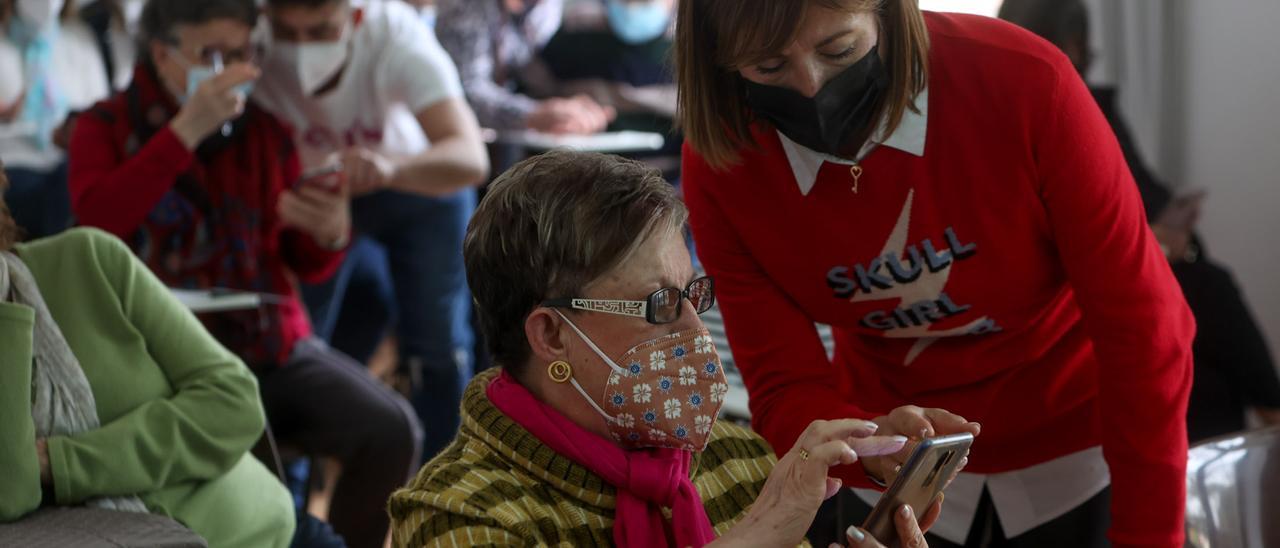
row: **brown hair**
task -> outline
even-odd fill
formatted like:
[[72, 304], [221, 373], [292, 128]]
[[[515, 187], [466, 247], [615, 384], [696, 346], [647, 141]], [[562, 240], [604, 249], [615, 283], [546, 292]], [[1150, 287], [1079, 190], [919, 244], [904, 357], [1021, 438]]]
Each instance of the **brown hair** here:
[[522, 161], [496, 179], [470, 222], [463, 248], [468, 282], [474, 297], [478, 319], [494, 361], [515, 372], [524, 366], [531, 352], [523, 326], [528, 315], [546, 299], [580, 296], [586, 287], [621, 264], [652, 236], [681, 231], [688, 213], [673, 188], [657, 170], [635, 161], [601, 154], [556, 151]]
[[14, 221], [4, 200], [4, 196], [9, 187], [9, 182], [3, 168], [3, 164], [0, 162], [0, 251], [9, 251], [21, 236], [21, 231]]
[[[880, 51], [886, 55], [890, 84], [872, 120], [885, 120], [887, 134], [896, 129], [907, 109], [915, 110], [914, 97], [924, 89], [928, 78], [928, 31], [916, 0], [684, 0], [679, 3], [675, 49], [675, 60], [679, 99], [678, 121], [690, 145], [700, 153], [712, 167], [721, 169], [739, 161], [738, 150], [745, 146], [755, 147], [749, 128], [755, 120], [747, 106], [743, 79], [736, 71], [738, 67], [762, 60], [783, 50], [794, 39], [806, 11], [812, 5], [852, 11], [878, 10], [881, 27]], [[875, 129], [875, 125], [864, 130], [863, 143]]]

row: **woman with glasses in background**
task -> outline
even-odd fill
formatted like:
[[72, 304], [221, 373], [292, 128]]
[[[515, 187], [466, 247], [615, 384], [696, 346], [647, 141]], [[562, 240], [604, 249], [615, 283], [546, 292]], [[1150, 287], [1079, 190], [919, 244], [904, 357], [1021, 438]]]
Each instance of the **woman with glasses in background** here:
[[[827, 475], [829, 467], [900, 450], [907, 438], [878, 436], [872, 422], [859, 420], [816, 421], [778, 461], [762, 439], [744, 428], [716, 420], [728, 389], [710, 334], [697, 316], [715, 305], [715, 282], [694, 273], [683, 237], [686, 209], [659, 173], [636, 162], [603, 155], [555, 152], [524, 161], [496, 180], [473, 219], [463, 247], [468, 276], [489, 348], [500, 368], [477, 375], [465, 392], [461, 430], [454, 443], [422, 469], [413, 483], [393, 496], [389, 507], [396, 546], [523, 545], [702, 546], [716, 542], [790, 547], [800, 543], [821, 502], [841, 486]], [[920, 530], [937, 519], [940, 501], [918, 522], [909, 512], [896, 515], [899, 535], [924, 543]], [[851, 527], [847, 541], [856, 546], [880, 546], [876, 540]]]

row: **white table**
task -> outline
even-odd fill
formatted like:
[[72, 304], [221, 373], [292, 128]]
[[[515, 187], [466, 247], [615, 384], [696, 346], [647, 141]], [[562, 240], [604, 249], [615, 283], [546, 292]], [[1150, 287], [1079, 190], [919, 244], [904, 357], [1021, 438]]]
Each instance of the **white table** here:
[[264, 295], [258, 293], [216, 290], [191, 290], [170, 288], [170, 291], [175, 298], [194, 313], [209, 313], [256, 309], [269, 299], [264, 299]]
[[518, 146], [533, 151], [546, 151], [556, 149], [566, 149], [584, 152], [616, 153], [659, 151], [665, 144], [665, 137], [659, 133], [631, 131], [606, 132], [589, 135], [555, 135], [528, 130], [500, 131], [484, 129], [484, 138], [486, 142]]

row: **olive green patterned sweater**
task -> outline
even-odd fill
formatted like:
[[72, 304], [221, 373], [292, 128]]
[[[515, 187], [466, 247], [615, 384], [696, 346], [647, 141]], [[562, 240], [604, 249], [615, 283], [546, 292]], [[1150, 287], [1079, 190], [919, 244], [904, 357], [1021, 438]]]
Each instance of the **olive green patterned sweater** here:
[[[612, 545], [616, 489], [591, 471], [559, 455], [496, 408], [486, 396], [486, 387], [496, 376], [496, 370], [479, 374], [465, 391], [461, 429], [457, 438], [444, 452], [425, 465], [410, 486], [393, 494], [389, 504], [396, 547], [444, 546], [507, 546], [550, 545], [579, 546]], [[775, 462], [773, 452], [762, 438], [743, 428], [720, 420], [714, 427], [706, 450], [694, 457], [690, 475], [717, 535], [722, 535], [740, 519], [757, 496]]]

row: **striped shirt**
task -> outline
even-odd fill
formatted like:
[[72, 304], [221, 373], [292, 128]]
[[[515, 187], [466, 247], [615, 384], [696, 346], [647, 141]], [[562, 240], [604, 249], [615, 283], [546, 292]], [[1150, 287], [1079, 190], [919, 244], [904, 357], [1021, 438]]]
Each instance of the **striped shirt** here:
[[[488, 398], [485, 390], [498, 372], [493, 370], [477, 375], [465, 392], [460, 434], [446, 450], [423, 467], [409, 487], [394, 493], [389, 503], [396, 547], [551, 545], [569, 546], [612, 545], [616, 490], [596, 474], [558, 454], [497, 409]], [[720, 420], [714, 425], [707, 449], [693, 457], [691, 477], [717, 535], [722, 535], [743, 516], [760, 492], [775, 462], [774, 453], [763, 439], [746, 429]]]

